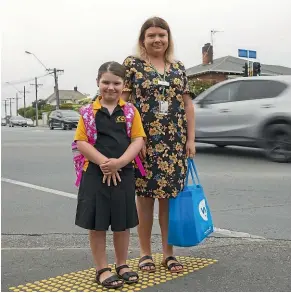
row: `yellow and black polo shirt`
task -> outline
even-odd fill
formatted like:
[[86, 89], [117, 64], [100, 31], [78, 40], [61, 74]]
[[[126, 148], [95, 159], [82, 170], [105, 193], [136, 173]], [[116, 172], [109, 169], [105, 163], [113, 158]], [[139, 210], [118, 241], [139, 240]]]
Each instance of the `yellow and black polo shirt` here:
[[[126, 128], [126, 122], [124, 114], [123, 109], [122, 109], [126, 103], [121, 98], [118, 103], [111, 116], [108, 110], [101, 105], [100, 101], [101, 97], [98, 97], [93, 103], [93, 112], [95, 116], [95, 119], [97, 131], [97, 140], [94, 147], [105, 156], [109, 158], [119, 158], [126, 150], [131, 143], [130, 139], [127, 135]], [[142, 137], [146, 137], [142, 123], [140, 115], [137, 109], [135, 107], [134, 111], [135, 111], [131, 132], [131, 139]], [[77, 141], [88, 141], [85, 125], [82, 117], [81, 117], [78, 124], [75, 135], [74, 140]], [[88, 165], [88, 161], [87, 160], [84, 166], [84, 170], [86, 170]]]

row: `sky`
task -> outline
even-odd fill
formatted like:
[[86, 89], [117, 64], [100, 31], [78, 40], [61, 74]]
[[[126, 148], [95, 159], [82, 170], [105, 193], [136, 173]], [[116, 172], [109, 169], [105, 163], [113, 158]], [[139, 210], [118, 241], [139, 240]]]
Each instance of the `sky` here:
[[[230, 55], [237, 57], [238, 49], [257, 50], [257, 61], [267, 64], [281, 65], [291, 67], [291, 35], [290, 31], [291, 23], [291, 4], [289, 0], [246, 0], [242, 1], [234, 0], [148, 0], [144, 1], [132, 0], [114, 0], [108, 1], [88, 0], [0, 0], [1, 6], [0, 18], [1, 24], [1, 100], [2, 118], [4, 114], [4, 99], [16, 96], [16, 91], [23, 91], [24, 85], [29, 92], [26, 96], [27, 104], [31, 104], [35, 98], [34, 77], [42, 76], [47, 73], [40, 63], [32, 56], [24, 53], [29, 50], [48, 68], [64, 69], [64, 73], [59, 76], [59, 89], [64, 90], [73, 89], [76, 85], [80, 92], [93, 96], [97, 91], [96, 80], [98, 68], [103, 63], [112, 60], [122, 62], [129, 55], [134, 54], [140, 28], [146, 19], [153, 16], [158, 16], [163, 18], [169, 23], [174, 39], [176, 59], [181, 60], [187, 68], [200, 64], [202, 60], [202, 46], [210, 41], [210, 33], [212, 29], [222, 31], [214, 35], [214, 58]], [[52, 76], [46, 76], [38, 79], [38, 83], [43, 84], [38, 89], [38, 99], [44, 99], [53, 93], [54, 80]], [[19, 107], [23, 107], [23, 97], [19, 92]], [[15, 113], [15, 99], [11, 109]]]

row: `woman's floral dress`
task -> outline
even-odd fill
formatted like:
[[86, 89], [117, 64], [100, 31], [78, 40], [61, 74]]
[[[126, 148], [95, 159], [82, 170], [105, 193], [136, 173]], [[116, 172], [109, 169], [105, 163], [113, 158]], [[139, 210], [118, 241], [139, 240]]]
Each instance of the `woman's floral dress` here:
[[[183, 188], [187, 169], [186, 151], [187, 129], [187, 124], [183, 98], [183, 94], [189, 93], [188, 84], [184, 65], [178, 61], [171, 64], [170, 68], [166, 72], [166, 81], [169, 82], [169, 86], [165, 87], [165, 98], [162, 94], [162, 85], [159, 85], [160, 76], [149, 63], [132, 56], [128, 56], [123, 63], [127, 70], [124, 91], [131, 91], [131, 96], [129, 101], [133, 103], [140, 112], [147, 139], [147, 155], [144, 165], [147, 172], [147, 176], [143, 177], [136, 171], [136, 194], [142, 197], [163, 198], [176, 197]], [[159, 114], [159, 101], [168, 101], [168, 115]]]

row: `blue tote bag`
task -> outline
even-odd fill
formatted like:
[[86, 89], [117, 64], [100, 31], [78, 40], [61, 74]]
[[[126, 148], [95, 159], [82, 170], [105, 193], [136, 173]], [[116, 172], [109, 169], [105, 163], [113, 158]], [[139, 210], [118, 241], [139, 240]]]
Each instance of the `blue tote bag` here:
[[[214, 228], [210, 211], [207, 200], [200, 182], [195, 164], [193, 159], [188, 159], [188, 167], [185, 186], [182, 192], [180, 192], [176, 198], [171, 198], [169, 201], [169, 219], [168, 240], [168, 244], [183, 247], [189, 247], [197, 245], [212, 233]], [[193, 184], [189, 185], [189, 175], [191, 176]]]

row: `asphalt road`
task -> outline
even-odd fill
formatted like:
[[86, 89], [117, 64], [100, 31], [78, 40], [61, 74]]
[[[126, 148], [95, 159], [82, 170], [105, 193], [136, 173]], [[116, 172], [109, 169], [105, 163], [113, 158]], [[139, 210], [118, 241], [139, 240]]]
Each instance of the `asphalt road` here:
[[[291, 291], [291, 259], [291, 164], [278, 164], [267, 161], [260, 150], [237, 148], [229, 148], [221, 149], [205, 145], [198, 145], [195, 159], [203, 186], [211, 208], [217, 232], [202, 245], [189, 249], [177, 249], [177, 255], [188, 255], [218, 259], [218, 263], [202, 270], [145, 290], [168, 291]], [[74, 132], [39, 128], [29, 129], [1, 127], [2, 143], [2, 168], [1, 173], [2, 185], [2, 290], [7, 290], [9, 287], [87, 268], [93, 266], [88, 245], [86, 231], [74, 226], [76, 200], [65, 196], [61, 192], [76, 194], [77, 190], [74, 186], [74, 173], [70, 146]], [[131, 257], [138, 256], [138, 240], [135, 228], [132, 232], [131, 247]], [[153, 247], [155, 252], [159, 252], [161, 248], [157, 220], [154, 227]], [[113, 258], [111, 238], [108, 236], [109, 260]], [[51, 192], [40, 191], [41, 187], [50, 188]], [[6, 179], [15, 180], [14, 184], [8, 183]], [[26, 187], [22, 183], [35, 185]]]

